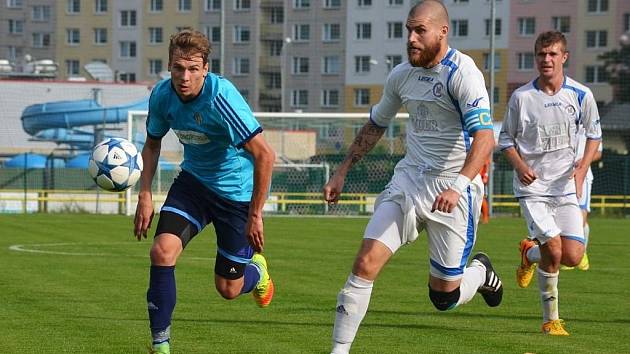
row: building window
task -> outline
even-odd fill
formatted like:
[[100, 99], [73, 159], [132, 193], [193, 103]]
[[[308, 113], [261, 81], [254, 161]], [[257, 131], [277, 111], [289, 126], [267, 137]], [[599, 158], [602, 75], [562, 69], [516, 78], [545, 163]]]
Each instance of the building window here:
[[220, 11], [221, 9], [221, 4], [222, 0], [205, 0], [204, 2], [205, 6], [205, 8], [204, 6], [205, 11]]
[[66, 7], [66, 13], [69, 14], [76, 14], [80, 13], [80, 0], [67, 0]]
[[190, 12], [192, 7], [192, 1], [190, 0], [178, 0], [178, 11], [181, 12]]
[[94, 13], [97, 14], [102, 14], [107, 13], [108, 9], [108, 0], [94, 0]]
[[398, 39], [403, 38], [403, 26], [402, 22], [388, 22], [387, 25], [388, 30], [388, 34], [387, 38], [390, 39]]
[[159, 75], [163, 70], [163, 64], [162, 59], [150, 59], [149, 62], [149, 75]]
[[284, 9], [281, 7], [272, 7], [270, 13], [270, 23], [273, 24], [280, 24], [284, 23]]
[[453, 36], [454, 37], [467, 37], [468, 35], [468, 20], [464, 19], [461, 19], [457, 20], [453, 20], [451, 21], [451, 25]]
[[605, 66], [599, 66], [589, 65], [585, 67], [585, 83], [607, 83], [609, 78]]
[[282, 40], [274, 40], [269, 42], [269, 50], [270, 56], [281, 56], [282, 52], [283, 42]]
[[150, 4], [149, 9], [150, 12], [159, 12], [163, 11], [163, 0], [150, 0]]
[[[488, 53], [483, 53], [484, 66], [484, 70], [489, 70], [490, 68], [490, 54]], [[495, 70], [499, 70], [501, 66], [500, 59], [500, 55], [499, 53], [495, 53], [494, 58], [494, 68]]]
[[119, 74], [119, 81], [121, 81], [127, 83], [134, 83], [136, 80], [136, 74], [134, 73], [128, 73], [124, 72]]
[[339, 74], [340, 70], [340, 57], [338, 56], [324, 56], [322, 59], [322, 74]]
[[79, 60], [71, 59], [65, 61], [66, 63], [66, 72], [67, 76], [78, 76], [80, 73], [80, 64]]
[[555, 30], [565, 34], [570, 32], [570, 17], [568, 16], [556, 16], [552, 17], [552, 28]]
[[370, 89], [364, 88], [360, 88], [358, 89], [354, 89], [354, 105], [358, 107], [370, 105]]
[[325, 0], [324, 3], [324, 8], [329, 8], [327, 9], [333, 8], [337, 8], [341, 7], [341, 0]]
[[357, 0], [357, 5], [360, 7], [368, 7], [372, 5], [372, 0]]
[[468, 4], [469, 2], [469, 0], [454, 0], [452, 1], [456, 4]]
[[630, 13], [625, 13], [623, 16], [623, 31], [627, 33], [628, 32], [630, 32]]
[[23, 4], [23, 0], [6, 0], [7, 6], [9, 8], [22, 8]]
[[46, 48], [50, 46], [50, 34], [48, 33], [33, 33], [32, 36], [32, 46], [35, 48]]
[[136, 56], [136, 42], [134, 41], [120, 41], [119, 45], [120, 51], [120, 57], [123, 58], [135, 58]]
[[293, 57], [292, 60], [292, 73], [295, 74], [305, 74], [309, 72], [309, 58], [307, 57]]
[[250, 73], [250, 58], [237, 57], [235, 58], [234, 59], [234, 67], [233, 74], [238, 75], [245, 75]]
[[236, 25], [238, 26], [234, 26], [234, 43], [246, 43], [250, 41], [250, 28], [247, 26], [240, 26]]
[[389, 0], [388, 2], [389, 6], [399, 6], [403, 5], [403, 0]]
[[[500, 92], [499, 87], [497, 87], [495, 86], [493, 90], [493, 102], [494, 104], [498, 104], [500, 100], [499, 97]], [[489, 87], [486, 87], [486, 89], [489, 93]]]
[[402, 55], [386, 55], [385, 57], [385, 61], [387, 68], [387, 72], [389, 72], [396, 66], [402, 63]]
[[371, 39], [371, 23], [356, 23], [356, 39], [360, 40], [364, 40]]
[[323, 25], [322, 41], [326, 42], [335, 41], [339, 41], [341, 37], [341, 25], [338, 23], [327, 24], [329, 23]]
[[207, 27], [209, 33], [206, 34], [207, 37], [211, 39], [211, 41], [217, 43], [221, 42], [221, 27], [219, 26], [214, 26], [212, 27]]
[[293, 8], [298, 9], [303, 9], [310, 8], [310, 0], [293, 0]]
[[607, 12], [608, 10], [609, 1], [607, 0], [588, 0], [588, 5], [587, 3], [589, 13], [598, 13]]
[[211, 63], [210, 67], [210, 71], [214, 73], [220, 73], [221, 69], [221, 64], [220, 59], [211, 59], [210, 63]]
[[[502, 28], [501, 27], [502, 23], [501, 19], [497, 18], [496, 20], [495, 18], [495, 36], [500, 36], [502, 32]], [[489, 37], [491, 32], [491, 20], [489, 19], [485, 19], [485, 36]]]
[[122, 10], [124, 11], [120, 11], [120, 26], [123, 27], [135, 27], [137, 22], [136, 21], [136, 11], [134, 10]]
[[234, 9], [237, 10], [249, 10], [251, 7], [251, 0], [235, 0], [235, 5]]
[[603, 30], [601, 31], [586, 31], [586, 48], [603, 48], [607, 46], [607, 31]]
[[517, 54], [518, 62], [518, 70], [532, 70], [534, 67], [534, 55], [531, 51], [526, 53], [519, 53]]
[[308, 105], [308, 90], [292, 90], [291, 97], [291, 103], [292, 107], [303, 107]]
[[309, 41], [310, 39], [310, 25], [308, 24], [295, 24], [293, 28], [293, 36], [294, 40], [299, 41]]
[[281, 73], [271, 73], [268, 75], [266, 75], [266, 88], [271, 89], [280, 89], [281, 87]]
[[50, 6], [44, 5], [34, 5], [32, 9], [32, 20], [35, 21], [49, 21], [50, 19], [51, 14], [51, 10]]
[[163, 43], [163, 29], [160, 27], [149, 27], [149, 43], [152, 44], [158, 44]]
[[339, 90], [335, 89], [329, 89], [331, 90], [324, 89], [326, 90], [322, 90], [322, 96], [321, 105], [324, 107], [335, 107], [339, 105]]
[[517, 22], [518, 24], [518, 32], [520, 36], [532, 36], [535, 34], [536, 28], [536, 22], [534, 17], [527, 17], [525, 18], [518, 18]]
[[24, 30], [24, 21], [20, 20], [16, 20], [10, 19], [8, 21], [9, 29], [9, 33], [12, 34], [22, 34]]
[[369, 73], [370, 71], [370, 56], [355, 56], [355, 73]]
[[79, 29], [73, 28], [69, 28], [71, 29], [66, 29], [66, 43], [69, 45], [79, 45], [80, 43], [80, 33]]
[[107, 28], [94, 28], [94, 44], [100, 45], [105, 44], [106, 44], [108, 40], [107, 37]]

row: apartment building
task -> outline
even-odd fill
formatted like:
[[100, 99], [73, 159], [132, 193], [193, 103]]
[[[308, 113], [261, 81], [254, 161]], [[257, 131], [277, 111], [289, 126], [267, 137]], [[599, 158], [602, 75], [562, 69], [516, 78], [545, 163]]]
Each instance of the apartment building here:
[[[490, 72], [491, 8], [490, 0], [445, 0], [449, 12], [450, 22], [449, 45], [470, 56], [475, 62], [483, 74], [488, 91], [490, 94]], [[496, 0], [495, 5], [495, 41], [494, 45], [495, 53], [494, 71], [493, 116], [494, 120], [502, 120], [504, 116], [507, 102], [509, 98], [507, 84], [509, 56], [511, 52], [508, 48], [508, 42], [510, 31], [510, 1], [504, 0]]]
[[52, 59], [55, 54], [54, 48], [56, 40], [54, 35], [56, 18], [55, 13], [55, 0], [5, 0], [0, 2], [0, 59], [9, 60], [18, 70], [22, 70], [22, 65], [26, 64], [25, 56], [31, 60]]

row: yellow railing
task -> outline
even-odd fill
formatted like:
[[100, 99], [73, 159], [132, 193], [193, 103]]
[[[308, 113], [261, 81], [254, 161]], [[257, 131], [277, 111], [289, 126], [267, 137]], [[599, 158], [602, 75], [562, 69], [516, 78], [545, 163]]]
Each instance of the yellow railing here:
[[[66, 202], [81, 203], [117, 203], [122, 210], [126, 201], [126, 196], [125, 192], [114, 193], [91, 190], [30, 190], [10, 189], [1, 189], [0, 194], [0, 201], [27, 202], [38, 202], [38, 211], [48, 212], [47, 204], [53, 202], [62, 203]], [[265, 203], [278, 206], [278, 211], [283, 212], [287, 211], [287, 205], [327, 205], [322, 199], [322, 194], [318, 192], [273, 192]], [[594, 195], [591, 199], [591, 208], [599, 210], [603, 216], [612, 209], [630, 208], [630, 196], [616, 195]], [[370, 211], [378, 194], [362, 193], [343, 193], [338, 203], [340, 205], [359, 205], [361, 213]], [[493, 195], [492, 203], [493, 207], [508, 207], [518, 209], [519, 204], [513, 195], [503, 194]], [[164, 202], [166, 194], [154, 194], [154, 202], [159, 203]], [[137, 195], [132, 193], [131, 202], [136, 203]]]

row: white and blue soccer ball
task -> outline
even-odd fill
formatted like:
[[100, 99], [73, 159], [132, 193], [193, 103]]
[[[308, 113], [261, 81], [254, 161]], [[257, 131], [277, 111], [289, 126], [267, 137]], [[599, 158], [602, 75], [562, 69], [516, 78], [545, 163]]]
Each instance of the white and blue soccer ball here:
[[139, 180], [143, 167], [143, 161], [141, 155], [133, 144], [127, 140], [122, 138], [108, 138], [95, 146], [91, 152], [88, 168], [89, 173], [99, 187], [105, 190], [113, 192], [120, 192], [132, 187]]

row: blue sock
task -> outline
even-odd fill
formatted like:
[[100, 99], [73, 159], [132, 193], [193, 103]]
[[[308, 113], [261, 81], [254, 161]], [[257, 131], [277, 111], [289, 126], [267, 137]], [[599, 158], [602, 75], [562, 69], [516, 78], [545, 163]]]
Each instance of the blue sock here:
[[248, 293], [252, 291], [258, 282], [260, 278], [260, 274], [258, 268], [251, 263], [245, 267], [244, 274], [244, 282], [243, 286], [241, 290], [241, 294]]
[[170, 327], [172, 314], [176, 303], [176, 290], [174, 270], [175, 272], [175, 266], [156, 266], [152, 265], [150, 269], [150, 275], [149, 288], [147, 292], [147, 300], [150, 325], [154, 344], [168, 341], [170, 337]]

